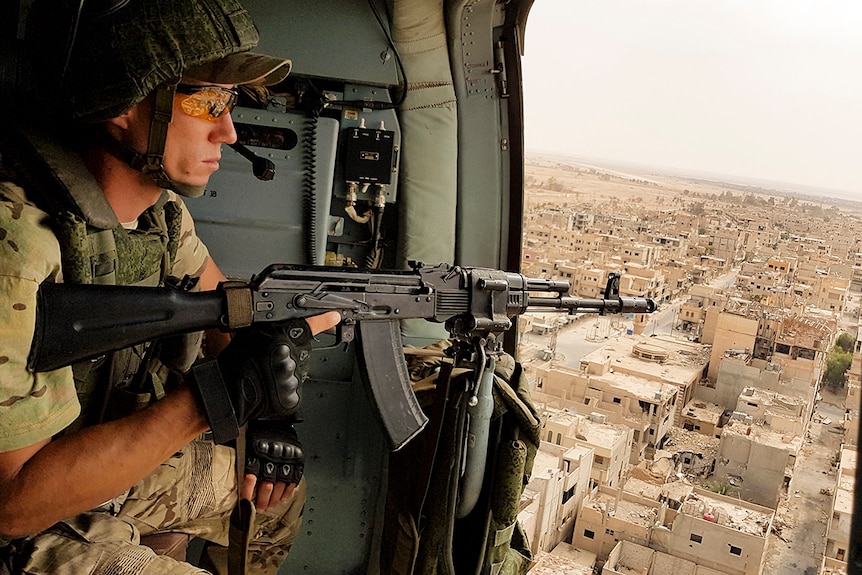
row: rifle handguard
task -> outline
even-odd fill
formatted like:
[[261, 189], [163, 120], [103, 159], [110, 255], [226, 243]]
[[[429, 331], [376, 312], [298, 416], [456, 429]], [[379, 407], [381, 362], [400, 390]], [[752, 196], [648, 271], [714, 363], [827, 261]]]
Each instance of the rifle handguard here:
[[198, 361], [193, 364], [186, 378], [196, 392], [211, 428], [213, 440], [216, 444], [223, 444], [236, 438], [239, 434], [239, 424], [227, 388], [216, 359], [211, 358]]

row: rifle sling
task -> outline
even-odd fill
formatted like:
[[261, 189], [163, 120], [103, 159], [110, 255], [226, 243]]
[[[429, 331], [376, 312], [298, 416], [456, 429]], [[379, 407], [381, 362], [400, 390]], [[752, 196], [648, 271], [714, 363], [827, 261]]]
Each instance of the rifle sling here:
[[[252, 527], [256, 513], [255, 507], [252, 501], [238, 498], [237, 502], [230, 516], [228, 539], [228, 575], [246, 575], [248, 563], [247, 558], [249, 544], [251, 540], [253, 531]], [[237, 465], [239, 470], [244, 467], [243, 463], [237, 456]], [[239, 483], [237, 489], [239, 490]]]
[[192, 386], [198, 393], [212, 431], [213, 441], [217, 444], [223, 444], [237, 437], [239, 433], [238, 422], [216, 359], [206, 359], [195, 363], [191, 368], [190, 373], [194, 381]]
[[420, 481], [417, 485], [411, 506], [411, 511], [418, 528], [423, 524], [423, 511], [431, 481], [432, 470], [434, 466], [435, 456], [437, 452], [449, 394], [451, 380], [454, 363], [448, 359], [443, 359], [441, 363], [440, 370], [436, 380], [435, 398], [430, 422], [423, 438], [422, 452], [419, 462], [420, 470], [418, 474]]

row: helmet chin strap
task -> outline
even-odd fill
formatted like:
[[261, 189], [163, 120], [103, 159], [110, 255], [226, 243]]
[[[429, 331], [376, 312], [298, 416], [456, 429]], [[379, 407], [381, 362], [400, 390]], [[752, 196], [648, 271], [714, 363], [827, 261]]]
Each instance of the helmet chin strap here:
[[172, 118], [173, 104], [173, 99], [177, 82], [161, 84], [154, 92], [155, 96], [153, 113], [150, 125], [147, 149], [147, 153], [140, 153], [111, 136], [107, 131], [102, 131], [102, 144], [108, 152], [127, 164], [132, 168], [152, 178], [157, 185], [164, 189], [170, 189], [183, 196], [193, 198], [202, 196], [206, 186], [196, 186], [175, 181], [170, 178], [164, 169], [164, 151], [168, 128]]

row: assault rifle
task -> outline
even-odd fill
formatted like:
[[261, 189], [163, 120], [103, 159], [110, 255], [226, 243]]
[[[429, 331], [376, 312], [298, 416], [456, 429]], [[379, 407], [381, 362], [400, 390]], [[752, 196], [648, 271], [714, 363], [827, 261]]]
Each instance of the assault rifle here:
[[554, 310], [569, 313], [652, 313], [657, 307], [651, 298], [619, 296], [619, 274], [610, 274], [603, 298], [591, 299], [568, 297], [570, 286], [566, 281], [527, 278], [519, 273], [444, 264], [431, 266], [415, 263], [409, 271], [390, 271], [280, 264], [271, 265], [247, 282], [224, 282], [214, 291], [192, 292], [169, 288], [42, 283], [38, 291], [36, 328], [27, 368], [33, 371], [47, 371], [153, 339], [207, 329], [234, 330], [251, 326], [280, 325], [334, 309], [343, 316], [335, 335], [341, 344], [357, 340], [369, 390], [391, 447], [398, 450], [423, 428], [427, 421], [413, 393], [403, 351], [399, 320], [419, 318], [444, 324], [452, 337], [475, 347], [482, 359], [489, 342], [512, 326], [512, 318], [529, 310]]

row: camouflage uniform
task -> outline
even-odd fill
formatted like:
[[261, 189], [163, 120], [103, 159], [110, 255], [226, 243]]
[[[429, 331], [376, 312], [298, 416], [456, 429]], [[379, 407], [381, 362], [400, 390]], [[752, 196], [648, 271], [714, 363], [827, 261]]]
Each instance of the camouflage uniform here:
[[[180, 532], [200, 537], [221, 545], [227, 545], [227, 520], [236, 499], [236, 493], [233, 449], [206, 441], [194, 441], [113, 503], [119, 505], [118, 512], [96, 511], [82, 514], [58, 523], [40, 534], [13, 542], [13, 548], [8, 549], [11, 573], [77, 575], [83, 573], [111, 575], [130, 574], [151, 575], [208, 573], [201, 569], [165, 556], [160, 556], [139, 542], [142, 536], [158, 532]], [[293, 495], [269, 511], [257, 513], [247, 572], [251, 574], [275, 573], [283, 560], [299, 527], [306, 486], [304, 478]]]
[[[127, 492], [98, 509], [63, 521], [42, 533], [10, 542], [0, 540], [0, 573], [5, 565], [12, 573], [84, 573], [103, 574], [140, 573], [200, 573], [204, 571], [168, 557], [158, 556], [140, 543], [140, 536], [160, 532], [183, 532], [226, 546], [228, 517], [236, 500], [235, 451], [231, 448], [195, 440]], [[34, 375], [25, 369], [35, 323], [35, 295], [40, 282], [62, 280], [60, 244], [48, 224], [48, 215], [27, 201], [21, 188], [0, 181], [0, 451], [19, 449], [58, 434], [73, 424], [81, 411], [71, 367]], [[282, 561], [298, 528], [305, 494], [304, 480], [291, 497], [269, 512], [258, 512], [250, 552], [250, 573], [274, 573]], [[179, 198], [171, 193], [170, 200], [178, 203], [183, 215], [172, 275], [199, 274], [209, 253], [195, 234], [193, 221]]]

